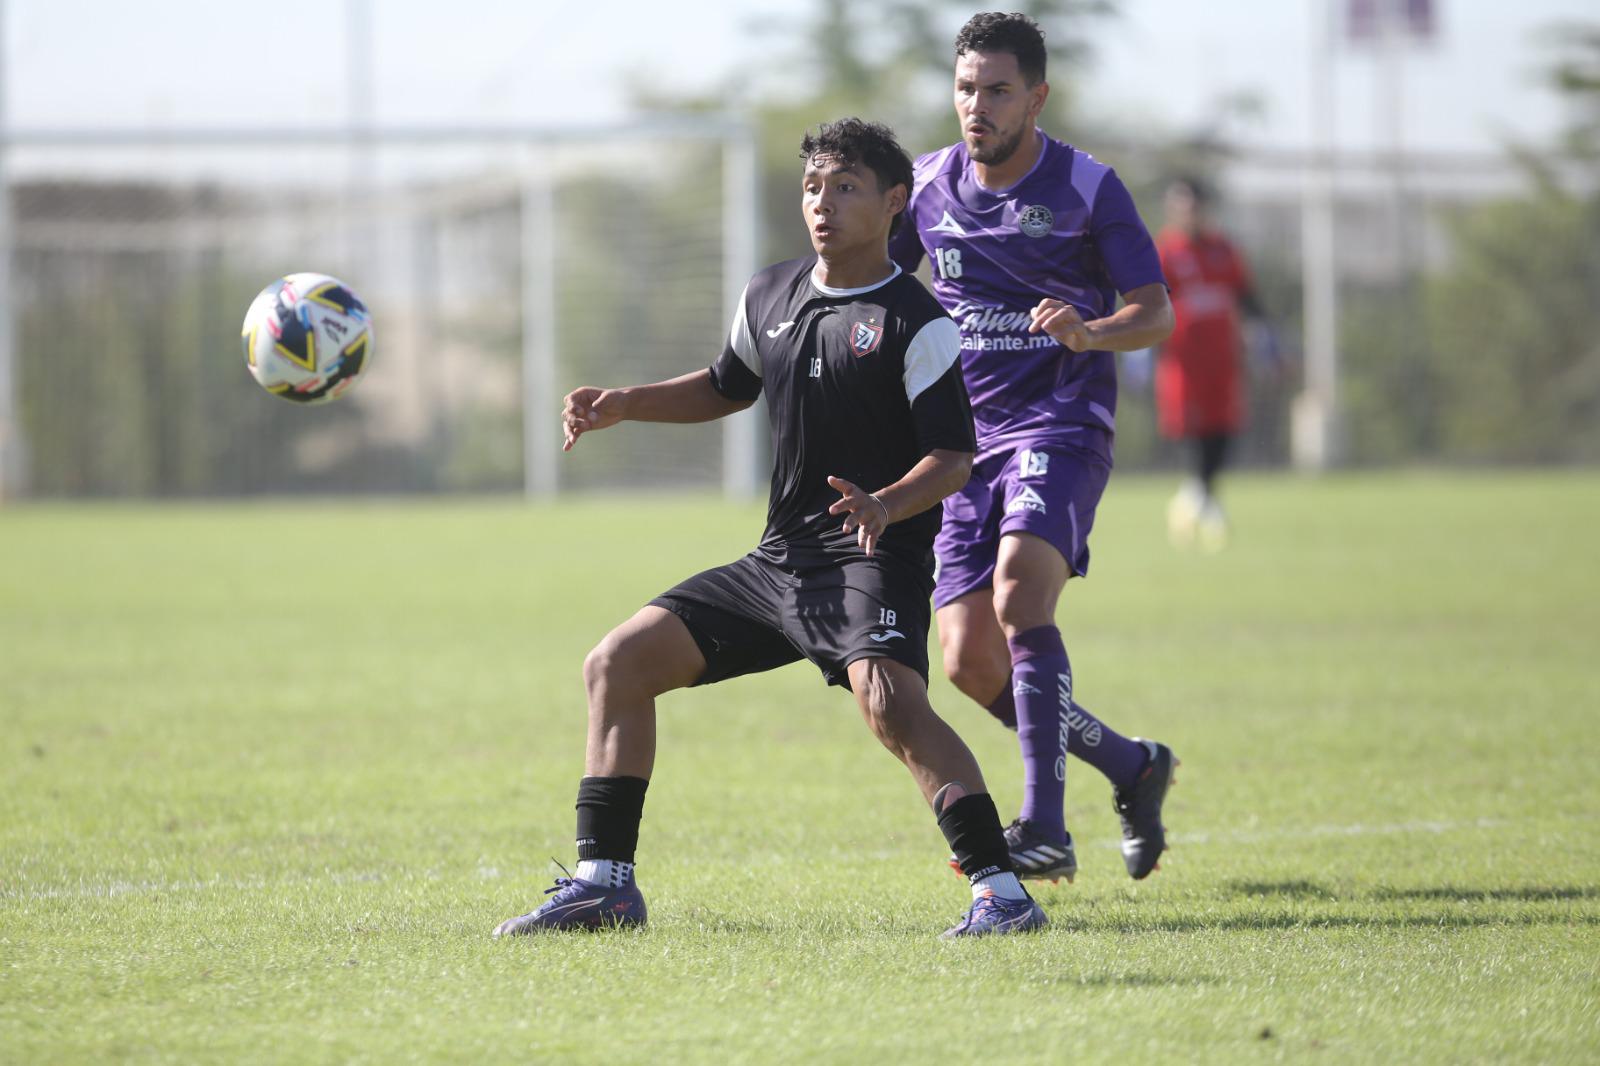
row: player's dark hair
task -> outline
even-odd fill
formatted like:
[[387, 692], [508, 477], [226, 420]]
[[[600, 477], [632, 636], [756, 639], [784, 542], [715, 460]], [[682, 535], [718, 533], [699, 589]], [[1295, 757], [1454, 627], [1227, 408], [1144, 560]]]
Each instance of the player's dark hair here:
[[959, 56], [974, 53], [1009, 53], [1015, 57], [1027, 87], [1031, 88], [1044, 81], [1046, 72], [1046, 54], [1043, 31], [1033, 19], [1021, 13], [984, 12], [974, 16], [960, 29], [955, 42], [955, 54]]
[[1187, 190], [1198, 206], [1211, 206], [1215, 200], [1215, 193], [1208, 183], [1193, 174], [1184, 173], [1176, 175], [1169, 183], [1169, 187], [1181, 187]]
[[[809, 161], [818, 156], [835, 159], [850, 165], [862, 165], [873, 172], [880, 191], [886, 191], [897, 185], [903, 185], [909, 198], [913, 185], [913, 169], [910, 157], [898, 143], [891, 129], [882, 124], [849, 117], [821, 125], [815, 133], [807, 132], [801, 143], [801, 158]], [[903, 211], [891, 220], [891, 236], [897, 231], [903, 219]]]

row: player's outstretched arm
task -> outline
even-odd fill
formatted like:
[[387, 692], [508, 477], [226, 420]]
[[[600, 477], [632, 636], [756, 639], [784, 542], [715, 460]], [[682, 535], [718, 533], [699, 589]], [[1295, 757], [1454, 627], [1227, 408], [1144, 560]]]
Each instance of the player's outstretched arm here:
[[737, 401], [725, 397], [712, 386], [709, 368], [666, 381], [618, 389], [605, 389], [589, 386], [580, 387], [566, 396], [562, 412], [563, 450], [570, 451], [582, 433], [607, 428], [623, 420], [675, 423], [696, 423], [714, 420], [747, 408], [752, 401]]
[[1165, 340], [1173, 329], [1175, 321], [1166, 286], [1160, 283], [1150, 283], [1123, 294], [1124, 305], [1111, 315], [1085, 322], [1074, 307], [1054, 298], [1045, 298], [1031, 310], [1030, 333], [1045, 332], [1073, 351], [1099, 350], [1126, 351], [1153, 346]]
[[889, 524], [922, 513], [964, 486], [970, 477], [974, 454], [943, 449], [934, 449], [921, 459], [903, 478], [873, 493], [837, 476], [830, 476], [827, 483], [842, 495], [828, 510], [834, 515], [846, 515], [842, 531], [856, 533], [858, 544], [869, 557], [874, 553], [877, 541]]

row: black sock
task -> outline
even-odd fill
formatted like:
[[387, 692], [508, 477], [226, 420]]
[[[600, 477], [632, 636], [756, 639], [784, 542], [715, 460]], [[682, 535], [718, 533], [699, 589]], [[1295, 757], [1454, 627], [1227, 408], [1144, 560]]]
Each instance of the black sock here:
[[1231, 438], [1226, 434], [1211, 434], [1197, 438], [1198, 446], [1197, 450], [1198, 456], [1197, 475], [1208, 497], [1215, 495], [1215, 482], [1226, 461]]
[[603, 859], [632, 863], [634, 860], [648, 779], [628, 776], [611, 777], [583, 777], [580, 782], [577, 799], [577, 848], [579, 859]]
[[987, 793], [968, 794], [946, 806], [938, 815], [938, 824], [969, 883], [994, 874], [1014, 871], [995, 804]]

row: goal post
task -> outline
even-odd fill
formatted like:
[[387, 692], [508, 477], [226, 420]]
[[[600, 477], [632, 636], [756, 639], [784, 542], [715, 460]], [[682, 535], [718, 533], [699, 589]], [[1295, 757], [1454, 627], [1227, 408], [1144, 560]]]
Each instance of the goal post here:
[[[740, 119], [683, 115], [579, 130], [518, 125], [472, 129], [432, 126], [345, 129], [0, 130], [0, 493], [40, 495], [224, 495], [301, 492], [519, 492], [540, 498], [559, 492], [671, 486], [755, 496], [764, 480], [759, 413], [746, 412], [715, 425], [599, 435], [570, 459], [560, 456], [559, 397], [576, 384], [619, 385], [670, 377], [709, 363], [720, 352], [741, 286], [758, 266], [758, 176], [755, 132]], [[237, 323], [254, 292], [277, 275], [306, 268], [340, 276], [373, 308], [376, 337], [374, 371], [342, 402], [308, 413], [254, 392], [239, 356]]]

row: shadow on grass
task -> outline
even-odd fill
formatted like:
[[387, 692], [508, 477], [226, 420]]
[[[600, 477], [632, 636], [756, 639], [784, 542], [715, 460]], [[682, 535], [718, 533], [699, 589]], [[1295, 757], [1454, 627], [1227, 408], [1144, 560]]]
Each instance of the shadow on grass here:
[[1256, 898], [1269, 898], [1278, 897], [1298, 899], [1335, 899], [1334, 890], [1310, 880], [1289, 880], [1278, 882], [1237, 881], [1224, 883], [1221, 887], [1226, 894]]
[[[1224, 898], [1297, 902], [1306, 905], [1229, 914], [1171, 914], [1169, 909], [1180, 904], [1160, 903], [1154, 898], [1126, 901], [1138, 908], [1154, 903], [1168, 912], [1163, 914], [1104, 913], [1099, 907], [1075, 908], [1062, 901], [1048, 901], [1054, 922], [1051, 931], [1131, 934], [1218, 931], [1389, 929], [1575, 926], [1600, 927], [1600, 913], [1575, 913], [1564, 907], [1508, 912], [1494, 907], [1427, 909], [1425, 913], [1385, 913], [1383, 905], [1432, 902], [1461, 904], [1552, 903], [1600, 899], [1600, 886], [1538, 886], [1480, 889], [1441, 886], [1401, 889], [1384, 887], [1342, 895], [1331, 886], [1302, 878], [1280, 881], [1230, 881], [1218, 886]], [[674, 933], [692, 927], [701, 933], [741, 939], [832, 938], [912, 939], [929, 937], [944, 927], [936, 920], [891, 914], [878, 915], [859, 921], [838, 918], [803, 927], [778, 917], [731, 916], [699, 907], [677, 915], [660, 917]], [[1105, 986], [1173, 986], [1214, 984], [1216, 979], [1204, 975], [1114, 974], [1058, 975], [1053, 983]], [[624, 931], [631, 936], [650, 936], [652, 928]], [[1333, 912], [1317, 903], [1339, 905], [1341, 912]]]
[[1075, 976], [1066, 975], [1055, 978], [1051, 983], [1061, 985], [1074, 985], [1082, 987], [1199, 987], [1220, 984], [1220, 979], [1211, 975], [1174, 975], [1143, 973], [1117, 973], [1113, 974], [1086, 974]]
[[1219, 916], [1215, 917], [1189, 916], [1135, 920], [1116, 918], [1085, 919], [1077, 927], [1084, 932], [1153, 933], [1258, 930], [1400, 929], [1433, 928], [1460, 929], [1486, 927], [1516, 927], [1578, 925], [1600, 927], [1600, 915], [1544, 914], [1484, 914], [1453, 912], [1399, 915], [1375, 914], [1353, 915], [1314, 913], [1277, 913]]
[[1572, 900], [1600, 899], [1600, 886], [1539, 886], [1493, 889], [1472, 889], [1449, 886], [1439, 886], [1411, 889], [1399, 889], [1381, 888], [1373, 891], [1371, 899], [1392, 901], [1411, 900], [1441, 900], [1465, 903], [1480, 902], [1552, 902]]
[[[1360, 894], [1346, 894], [1346, 900], [1369, 900], [1375, 902], [1424, 901], [1445, 901], [1465, 903], [1512, 902], [1558, 902], [1574, 900], [1600, 899], [1600, 886], [1532, 886], [1480, 889], [1444, 885], [1402, 889], [1382, 886]], [[1313, 881], [1300, 879], [1271, 882], [1251, 881], [1230, 881], [1220, 886], [1224, 895], [1235, 897], [1337, 900], [1341, 896], [1336, 889]]]
[[721, 915], [700, 909], [690, 913], [667, 918], [677, 930], [692, 928], [698, 933], [739, 938], [755, 937], [780, 939], [797, 937], [844, 938], [879, 938], [890, 940], [906, 937], [923, 937], [940, 932], [959, 918], [960, 912], [953, 909], [948, 921], [922, 919], [912, 916], [883, 915], [865, 916], [858, 920], [846, 918], [823, 918], [811, 925], [798, 925], [792, 919]]

